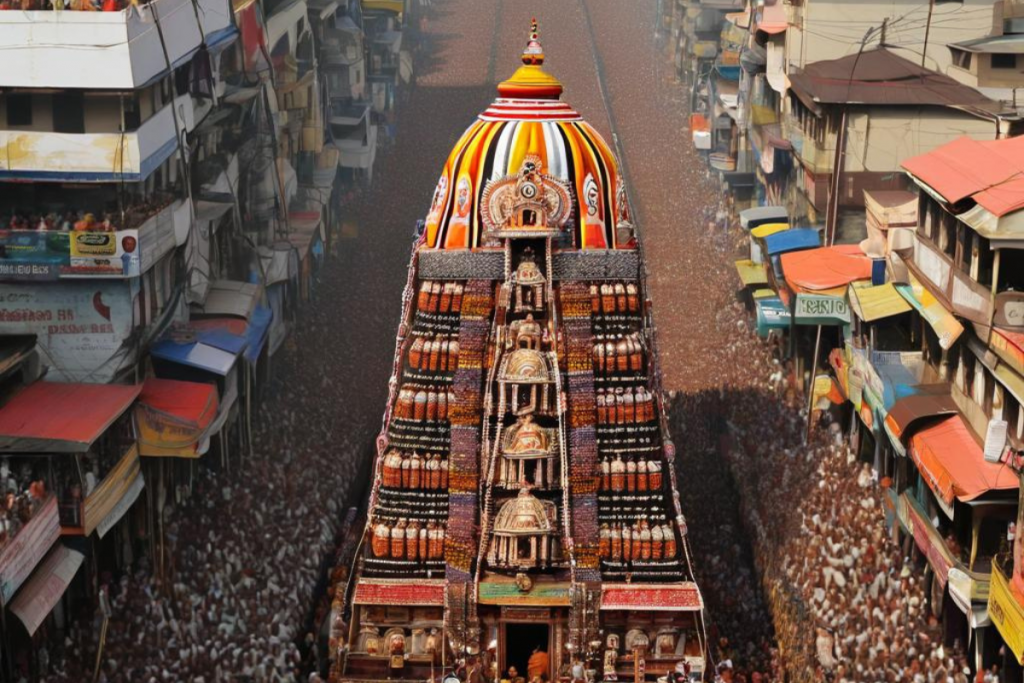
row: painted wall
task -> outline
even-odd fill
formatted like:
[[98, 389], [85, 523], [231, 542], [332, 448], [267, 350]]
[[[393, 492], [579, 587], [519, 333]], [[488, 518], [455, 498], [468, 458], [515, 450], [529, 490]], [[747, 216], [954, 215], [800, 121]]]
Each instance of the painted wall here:
[[0, 335], [36, 334], [42, 362], [51, 367], [46, 378], [51, 381], [73, 381], [110, 382], [119, 370], [134, 361], [134, 353], [119, 351], [134, 328], [133, 299], [138, 280], [129, 281], [94, 281], [78, 283], [33, 283], [0, 285]]
[[[126, 180], [136, 181], [143, 180], [176, 150], [174, 111], [167, 105], [142, 125], [137, 131], [123, 135], [117, 132], [103, 133], [68, 134], [45, 132], [0, 131], [0, 178], [30, 179], [47, 177], [39, 174], [55, 174], [71, 181], [77, 180], [86, 182], [118, 180], [123, 172]], [[188, 129], [194, 125], [191, 96], [177, 97], [173, 106], [178, 108], [179, 123]], [[99, 111], [90, 118], [97, 119], [110, 113]]]

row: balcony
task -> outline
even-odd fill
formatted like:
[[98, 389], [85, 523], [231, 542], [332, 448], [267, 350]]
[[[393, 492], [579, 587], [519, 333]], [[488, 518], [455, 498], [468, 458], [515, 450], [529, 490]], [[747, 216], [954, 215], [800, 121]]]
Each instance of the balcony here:
[[135, 277], [146, 271], [177, 246], [186, 243], [191, 223], [191, 200], [173, 200], [157, 210], [143, 206], [126, 212], [126, 227], [112, 226], [114, 230], [0, 230], [0, 282], [95, 278], [120, 278]]
[[957, 315], [979, 324], [989, 324], [993, 310], [993, 303], [991, 290], [975, 281], [966, 273], [954, 266], [953, 261], [929, 240], [916, 233], [912, 236], [914, 245], [912, 256], [904, 259], [906, 263], [932, 294]]
[[[228, 0], [196, 0], [196, 7], [188, 0], [152, 0], [147, 4], [116, 11], [37, 10], [0, 12], [0, 49], [4, 54], [4, 68], [0, 70], [0, 87], [106, 89], [134, 90], [152, 82], [168, 71], [167, 58], [173, 68], [188, 61], [205, 40], [208, 46], [214, 45], [234, 34], [233, 14]], [[161, 38], [161, 29], [168, 54], [165, 59]]]
[[[126, 133], [58, 133], [50, 131], [0, 131], [0, 181], [40, 181], [86, 183], [119, 182], [142, 182], [173, 154], [177, 148], [175, 130], [175, 106], [180, 124], [190, 131], [194, 126], [193, 103], [189, 95], [179, 97], [145, 121], [137, 130]], [[13, 60], [27, 49], [12, 50]], [[0, 23], [7, 14], [21, 14], [14, 12], [0, 12]], [[11, 71], [2, 68], [0, 78]]]

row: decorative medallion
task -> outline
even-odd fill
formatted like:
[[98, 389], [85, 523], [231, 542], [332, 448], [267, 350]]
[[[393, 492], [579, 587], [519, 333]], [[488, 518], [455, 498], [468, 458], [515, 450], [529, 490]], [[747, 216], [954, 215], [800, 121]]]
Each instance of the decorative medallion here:
[[527, 155], [519, 173], [494, 180], [488, 183], [484, 191], [481, 204], [481, 215], [487, 230], [511, 236], [554, 232], [565, 227], [572, 217], [572, 193], [568, 183], [544, 173], [541, 159], [534, 155]]

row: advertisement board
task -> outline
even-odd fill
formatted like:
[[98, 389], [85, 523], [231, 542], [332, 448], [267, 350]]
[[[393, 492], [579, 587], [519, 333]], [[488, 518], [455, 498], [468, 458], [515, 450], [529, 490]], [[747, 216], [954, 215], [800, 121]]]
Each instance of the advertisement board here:
[[98, 281], [73, 284], [57, 282], [41, 286], [30, 284], [9, 284], [0, 289], [0, 335], [36, 335], [43, 361], [51, 367], [47, 378], [52, 381], [76, 381], [109, 382], [121, 366], [132, 361], [131, 354], [118, 355], [124, 342], [131, 334], [134, 326], [133, 303], [130, 284], [126, 282]]
[[139, 230], [124, 230], [113, 232], [91, 231], [41, 231], [7, 230], [0, 232], [0, 279], [11, 281], [28, 280], [34, 281], [81, 277], [131, 277], [140, 275]]

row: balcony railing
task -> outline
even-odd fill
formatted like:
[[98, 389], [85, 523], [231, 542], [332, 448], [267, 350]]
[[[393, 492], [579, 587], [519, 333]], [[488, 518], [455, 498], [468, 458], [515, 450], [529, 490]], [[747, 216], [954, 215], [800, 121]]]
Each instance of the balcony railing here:
[[[192, 97], [180, 96], [144, 122], [136, 131], [124, 132], [70, 134], [47, 131], [0, 131], [0, 149], [10, 150], [0, 157], [0, 180], [74, 182], [139, 182], [144, 180], [176, 151], [175, 119], [189, 131], [194, 125]], [[3, 28], [4, 12], [0, 12], [0, 34]], [[0, 70], [0, 80], [7, 71], [6, 67]], [[11, 51], [17, 55], [25, 48]]]
[[125, 454], [88, 495], [82, 498], [80, 490], [78, 497], [68, 496], [60, 501], [60, 521], [64, 533], [70, 535], [89, 535], [97, 529], [102, 537], [124, 514], [137, 498], [144, 486], [137, 445], [133, 444]]
[[[228, 0], [197, 0], [198, 8], [189, 0], [151, 0], [148, 4], [114, 11], [84, 11], [41, 9], [31, 11], [0, 11], [0, 50], [5, 55], [0, 73], [0, 87], [136, 89], [149, 83], [168, 71], [167, 59], [175, 67], [188, 61], [205, 40], [208, 45], [218, 42], [233, 32], [233, 14]], [[119, 0], [106, 0], [113, 10]], [[44, 0], [39, 5], [53, 6]]]

